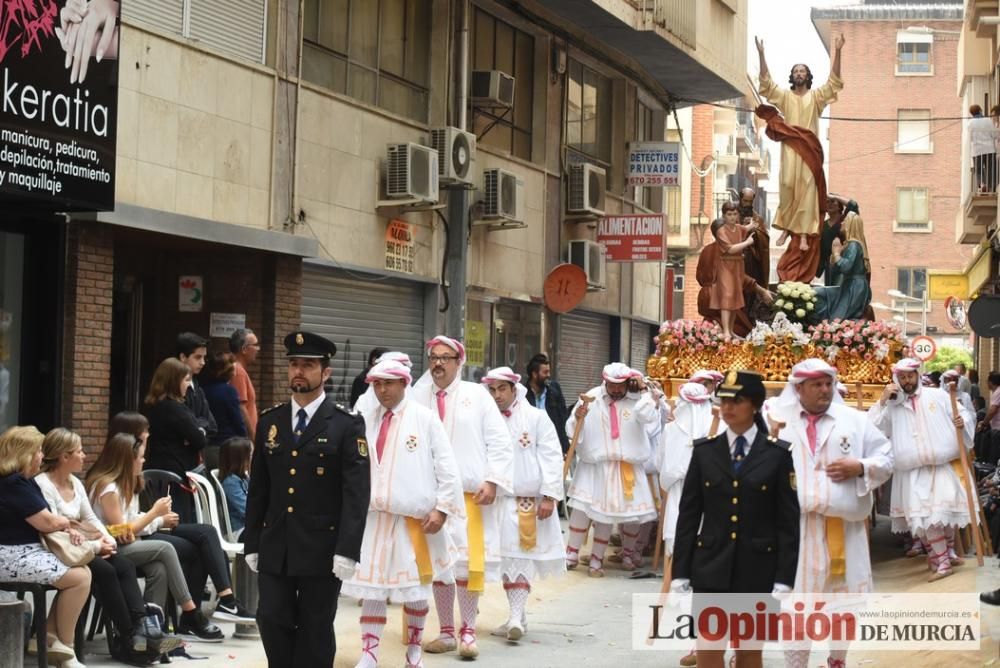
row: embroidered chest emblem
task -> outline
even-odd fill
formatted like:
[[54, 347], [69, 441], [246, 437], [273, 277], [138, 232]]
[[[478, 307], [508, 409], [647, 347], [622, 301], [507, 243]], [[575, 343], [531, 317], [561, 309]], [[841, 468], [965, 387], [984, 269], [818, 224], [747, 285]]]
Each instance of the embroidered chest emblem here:
[[928, 408], [928, 409], [931, 413], [936, 412], [938, 406], [934, 403], [929, 403]]
[[841, 441], [839, 446], [842, 453], [847, 454], [851, 452], [852, 446], [847, 435], [841, 436]]
[[471, 400], [469, 398], [465, 398], [461, 401], [461, 405], [466, 408], [471, 408], [472, 404]]
[[276, 441], [278, 430], [277, 426], [272, 424], [268, 432], [267, 439], [265, 446], [268, 450], [272, 450], [278, 447], [278, 443]]
[[622, 412], [622, 419], [627, 419], [630, 417], [631, 413], [629, 410], [625, 409]]
[[409, 435], [405, 443], [405, 446], [407, 450], [411, 452], [415, 451], [418, 445], [418, 440], [416, 435]]
[[519, 440], [520, 445], [524, 448], [529, 448], [532, 442], [530, 437], [527, 432], [523, 432]]

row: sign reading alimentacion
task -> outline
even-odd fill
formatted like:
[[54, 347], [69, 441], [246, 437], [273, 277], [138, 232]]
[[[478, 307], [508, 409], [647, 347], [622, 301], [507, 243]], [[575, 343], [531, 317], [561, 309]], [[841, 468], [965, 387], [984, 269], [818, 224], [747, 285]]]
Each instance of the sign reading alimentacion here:
[[112, 210], [114, 205], [120, 3], [113, 0], [94, 0], [88, 3], [73, 0], [20, 0], [0, 3], [0, 179], [0, 202], [10, 205], [44, 208], [55, 211]]

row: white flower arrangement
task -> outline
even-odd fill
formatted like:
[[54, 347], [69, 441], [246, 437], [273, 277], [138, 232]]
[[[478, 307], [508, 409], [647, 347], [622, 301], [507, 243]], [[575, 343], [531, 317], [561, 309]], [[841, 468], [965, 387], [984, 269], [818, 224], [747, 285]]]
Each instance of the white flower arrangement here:
[[784, 311], [779, 311], [775, 316], [772, 323], [758, 322], [746, 339], [753, 347], [762, 347], [767, 345], [769, 339], [790, 339], [791, 345], [808, 345], [812, 339], [810, 335], [804, 332], [802, 324], [790, 320]]
[[778, 297], [774, 302], [774, 307], [780, 315], [783, 311], [790, 318], [802, 322], [808, 321], [814, 311], [817, 298], [816, 291], [808, 284], [800, 282], [788, 281], [779, 285], [777, 289]]

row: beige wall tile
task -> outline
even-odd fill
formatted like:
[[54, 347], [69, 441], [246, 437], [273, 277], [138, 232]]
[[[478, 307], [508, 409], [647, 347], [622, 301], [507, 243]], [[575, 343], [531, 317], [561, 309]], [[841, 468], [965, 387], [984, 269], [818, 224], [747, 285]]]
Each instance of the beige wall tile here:
[[215, 178], [242, 185], [248, 185], [250, 169], [250, 128], [248, 124], [241, 123], [217, 116], [215, 122], [214, 161], [215, 159], [214, 174]]
[[132, 158], [136, 157], [139, 127], [139, 95], [135, 90], [124, 88], [119, 88], [118, 95], [118, 104], [116, 150], [117, 155]]
[[330, 188], [330, 149], [311, 142], [299, 141], [299, 147], [297, 161], [297, 180], [298, 186], [297, 195], [300, 197], [329, 203], [331, 199]]
[[123, 26], [120, 34], [119, 55], [119, 89], [127, 89], [137, 91], [140, 85], [140, 73], [143, 69], [142, 62], [142, 54], [147, 34], [128, 26]]
[[252, 78], [251, 125], [256, 128], [270, 131], [273, 125], [273, 110], [274, 80], [272, 76], [257, 73]]
[[270, 206], [270, 198], [269, 191], [265, 189], [260, 189], [251, 187], [248, 192], [248, 210], [246, 224], [256, 228], [267, 229], [269, 224]]
[[185, 106], [212, 114], [216, 113], [219, 90], [216, 84], [218, 59], [193, 49], [183, 49], [180, 58], [180, 74], [178, 102]]
[[363, 193], [371, 190], [365, 187], [375, 181], [376, 175], [373, 162], [352, 156], [333, 149], [331, 156], [328, 191], [332, 202], [340, 206], [360, 211], [364, 210], [369, 211], [374, 211], [374, 199], [364, 200]]
[[250, 124], [251, 116], [252, 84], [253, 71], [249, 69], [223, 60], [219, 60], [216, 68], [217, 76], [217, 113], [226, 118], [246, 124]]
[[200, 175], [178, 170], [177, 175], [176, 200], [175, 211], [180, 214], [188, 215], [211, 220], [213, 216], [214, 203], [213, 180]]
[[331, 221], [331, 207], [329, 203], [323, 201], [299, 197], [294, 208], [296, 213], [300, 210], [305, 212], [308, 229], [304, 226], [298, 226], [297, 234], [301, 232], [307, 236], [311, 235], [309, 228], [316, 231], [316, 233], [321, 235], [330, 227]]
[[301, 93], [298, 120], [298, 135], [299, 139], [317, 144], [321, 146], [330, 147], [331, 120], [328, 101], [318, 94], [308, 89], [302, 88]]
[[179, 169], [201, 175], [211, 177], [215, 175], [215, 163], [213, 151], [215, 140], [215, 117], [205, 112], [178, 106], [178, 130], [176, 150], [176, 164]]
[[[362, 156], [362, 133], [363, 129], [362, 118], [363, 113], [356, 107], [337, 100], [327, 100], [326, 114], [329, 118], [330, 125], [328, 141], [328, 145], [346, 153]], [[364, 157], [371, 157], [369, 154]]]
[[218, 221], [236, 224], [245, 225], [247, 217], [249, 197], [249, 187], [218, 179], [213, 179], [213, 219]]
[[141, 206], [167, 211], [173, 211], [176, 199], [176, 173], [174, 169], [146, 162], [138, 161], [136, 175], [136, 192], [135, 203]]
[[139, 113], [138, 124], [138, 144], [136, 148], [136, 157], [140, 160], [170, 167], [176, 166], [178, 134], [178, 111], [175, 104], [164, 99], [140, 94], [138, 102]]
[[180, 44], [148, 34], [145, 39], [145, 46], [140, 58], [139, 91], [166, 100], [173, 101], [177, 99], [179, 91], [180, 61], [180, 55], [183, 48]]
[[272, 137], [269, 131], [251, 127], [250, 134], [249, 184], [252, 188], [265, 189], [270, 188], [271, 176]]
[[128, 203], [136, 203], [136, 197], [137, 164], [135, 160], [118, 155], [116, 162], [115, 187], [115, 197], [117, 201]]

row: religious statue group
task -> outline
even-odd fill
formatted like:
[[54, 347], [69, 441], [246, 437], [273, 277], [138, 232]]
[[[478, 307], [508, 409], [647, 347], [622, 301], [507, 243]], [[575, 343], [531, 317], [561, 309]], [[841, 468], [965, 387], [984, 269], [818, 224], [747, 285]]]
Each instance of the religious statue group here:
[[[827, 191], [823, 165], [823, 150], [818, 137], [818, 120], [823, 110], [836, 99], [843, 85], [840, 75], [840, 54], [845, 40], [842, 35], [835, 40], [829, 80], [814, 90], [811, 70], [804, 63], [793, 66], [789, 78], [790, 90], [779, 87], [770, 76], [761, 39], [756, 40], [760, 63], [759, 95], [771, 104], [759, 104], [755, 113], [767, 123], [766, 136], [781, 143], [779, 206], [772, 226], [781, 231], [776, 245], [788, 244], [776, 267], [778, 281], [813, 284], [818, 298], [813, 316], [816, 321], [871, 318], [870, 260], [858, 203]], [[710, 225], [714, 241], [706, 246], [699, 257], [696, 276], [701, 287], [698, 298], [699, 313], [708, 320], [718, 322], [725, 336], [746, 336], [757, 320], [769, 320], [773, 295], [770, 290], [770, 240], [766, 222], [754, 209], [755, 191], [745, 187], [738, 202], [723, 203], [720, 217]]]

